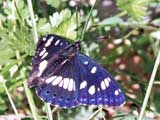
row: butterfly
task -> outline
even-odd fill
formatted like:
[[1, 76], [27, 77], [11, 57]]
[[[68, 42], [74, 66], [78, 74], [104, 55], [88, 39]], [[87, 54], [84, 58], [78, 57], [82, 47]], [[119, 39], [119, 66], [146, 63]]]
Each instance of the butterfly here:
[[37, 94], [42, 100], [55, 106], [58, 106], [64, 108], [71, 108], [80, 105], [87, 105], [108, 106], [120, 106], [124, 104], [125, 100], [125, 96], [119, 86], [114, 79], [108, 72], [89, 57], [85, 55], [80, 52], [81, 46], [79, 41], [71, 44], [64, 38], [60, 36], [52, 34], [48, 34], [41, 37], [37, 45], [36, 52], [32, 62], [32, 70], [28, 80], [27, 81], [29, 87], [34, 87]]

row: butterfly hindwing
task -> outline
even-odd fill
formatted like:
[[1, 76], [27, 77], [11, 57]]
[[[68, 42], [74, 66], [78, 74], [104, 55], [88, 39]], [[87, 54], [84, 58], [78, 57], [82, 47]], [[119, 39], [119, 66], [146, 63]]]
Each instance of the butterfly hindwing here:
[[79, 83], [77, 87], [79, 88], [78, 93], [78, 100], [80, 104], [86, 104], [101, 105], [118, 106], [123, 104], [125, 100], [125, 99], [124, 95], [119, 86], [110, 74], [108, 73], [100, 66], [91, 59], [88, 57], [79, 53], [76, 57], [77, 65], [80, 72], [79, 79], [78, 83]]
[[75, 75], [76, 73], [74, 72], [75, 70], [73, 61], [70, 62], [67, 62], [61, 69], [61, 70], [57, 72], [52, 74], [53, 75], [43, 81], [45, 82], [44, 83], [36, 87], [36, 90], [37, 94], [43, 101], [51, 103], [51, 104], [66, 108], [68, 108], [73, 107], [78, 105], [77, 96], [77, 94], [75, 86], [75, 80], [77, 76]]

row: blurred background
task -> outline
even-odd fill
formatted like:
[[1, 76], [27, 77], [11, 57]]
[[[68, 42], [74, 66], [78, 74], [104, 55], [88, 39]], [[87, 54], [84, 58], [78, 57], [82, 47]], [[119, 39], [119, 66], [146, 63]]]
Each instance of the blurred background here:
[[[85, 120], [135, 120], [139, 115], [149, 81], [158, 52], [160, 39], [160, 0], [97, 0], [87, 27], [84, 38], [82, 41], [82, 51], [104, 67], [112, 74], [120, 85], [126, 96], [126, 104], [122, 107], [105, 107], [101, 109], [91, 106], [81, 106], [71, 109], [62, 109], [51, 106], [51, 111], [54, 119], [63, 120], [81, 120], [82, 118]], [[32, 57], [34, 56], [36, 43], [35, 44], [32, 29], [32, 23], [29, 11], [32, 7], [27, 5], [29, 0], [0, 0], [0, 120], [17, 120], [19, 118], [23, 120], [37, 120], [48, 120], [46, 109], [46, 105], [36, 96], [34, 88], [29, 90], [25, 84], [31, 70]], [[32, 0], [32, 2], [38, 35], [39, 37], [48, 33], [56, 34], [65, 37], [71, 42], [75, 41], [81, 37], [83, 28], [92, 5], [93, 5], [95, 0]], [[148, 104], [146, 110], [144, 120], [160, 120], [160, 72], [158, 70]], [[79, 17], [78, 22], [76, 19], [76, 15]]]

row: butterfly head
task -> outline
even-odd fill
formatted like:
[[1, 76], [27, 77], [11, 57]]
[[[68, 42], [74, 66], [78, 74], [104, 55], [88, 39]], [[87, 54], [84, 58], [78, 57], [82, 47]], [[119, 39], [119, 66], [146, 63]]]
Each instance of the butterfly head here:
[[74, 43], [69, 46], [66, 47], [63, 52], [62, 56], [66, 56], [67, 59], [67, 57], [72, 58], [74, 56], [75, 56], [76, 53], [80, 51], [81, 47], [80, 46], [80, 42], [78, 41]]

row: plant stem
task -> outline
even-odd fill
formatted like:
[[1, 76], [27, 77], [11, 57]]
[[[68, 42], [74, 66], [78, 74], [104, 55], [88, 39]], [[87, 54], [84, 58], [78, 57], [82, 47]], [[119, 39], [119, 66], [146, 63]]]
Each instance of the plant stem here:
[[[34, 120], [38, 120], [38, 116], [36, 110], [37, 112], [35, 105], [31, 94], [27, 86], [26, 81], [25, 70], [23, 67], [22, 70], [20, 72], [22, 79], [24, 79], [25, 80], [23, 84], [24, 84], [24, 88], [27, 98], [27, 99], [29, 103], [29, 105], [31, 109], [33, 116]], [[17, 60], [19, 60], [21, 58], [20, 55], [19, 51], [16, 51], [16, 56]], [[18, 62], [19, 67], [22, 63], [22, 61], [19, 61]]]
[[96, 2], [96, 0], [95, 0], [93, 6], [92, 6], [88, 15], [87, 20], [82, 31], [82, 35], [81, 36], [80, 41], [82, 41], [84, 37], [88, 24], [90, 18], [94, 7]]
[[151, 91], [152, 87], [154, 83], [155, 78], [159, 64], [160, 64], [160, 51], [159, 49], [158, 55], [156, 59], [154, 67], [152, 72], [148, 86], [145, 97], [143, 103], [139, 118], [138, 119], [138, 120], [142, 120], [144, 115], [144, 114], [148, 101]]
[[30, 108], [33, 115], [34, 120], [39, 120], [38, 117], [37, 112], [34, 101], [33, 100], [32, 94], [31, 93], [27, 86], [26, 80], [23, 84], [24, 86], [25, 91], [27, 98], [27, 99], [29, 103]]
[[127, 14], [127, 13], [128, 12], [124, 11], [116, 15], [114, 16], [116, 17], [121, 17]]
[[45, 103], [47, 115], [48, 116], [48, 120], [53, 120], [52, 115], [52, 113], [51, 108], [49, 103]]
[[155, 81], [154, 84], [156, 85], [160, 85], [160, 81]]
[[[38, 35], [36, 27], [36, 22], [35, 21], [33, 9], [32, 5], [32, 1], [31, 0], [27, 0], [29, 12], [30, 12], [30, 17], [31, 17], [33, 32], [35, 44], [36, 43], [38, 42]], [[52, 120], [52, 113], [50, 108], [48, 105], [47, 110], [48, 108], [47, 113], [47, 114], [49, 118], [49, 120]], [[29, 90], [28, 89], [28, 91], [29, 91]]]
[[14, 112], [15, 112], [17, 120], [20, 120], [20, 118], [18, 114], [18, 112], [14, 103], [9, 92], [5, 83], [5, 81], [1, 75], [0, 78], [1, 76], [0, 81], [1, 82], [2, 82], [4, 88], [10, 102]]
[[91, 115], [90, 116], [88, 119], [88, 120], [92, 120], [102, 109], [103, 108], [100, 108]]
[[38, 41], [38, 35], [36, 27], [36, 22], [35, 21], [33, 9], [32, 5], [32, 1], [31, 0], [27, 0], [28, 6], [29, 11], [32, 23], [33, 34], [35, 43], [39, 42]]
[[[30, 91], [27, 86], [27, 84], [28, 83], [24, 82], [24, 86], [28, 101], [32, 112], [33, 116], [35, 120], [38, 120], [38, 115], [37, 114], [35, 105], [33, 100], [32, 95]], [[39, 42], [38, 41], [38, 35], [36, 27], [36, 22], [35, 21], [33, 9], [32, 5], [32, 1], [31, 0], [27, 0], [28, 6], [29, 11], [32, 23], [33, 34], [35, 43]]]

